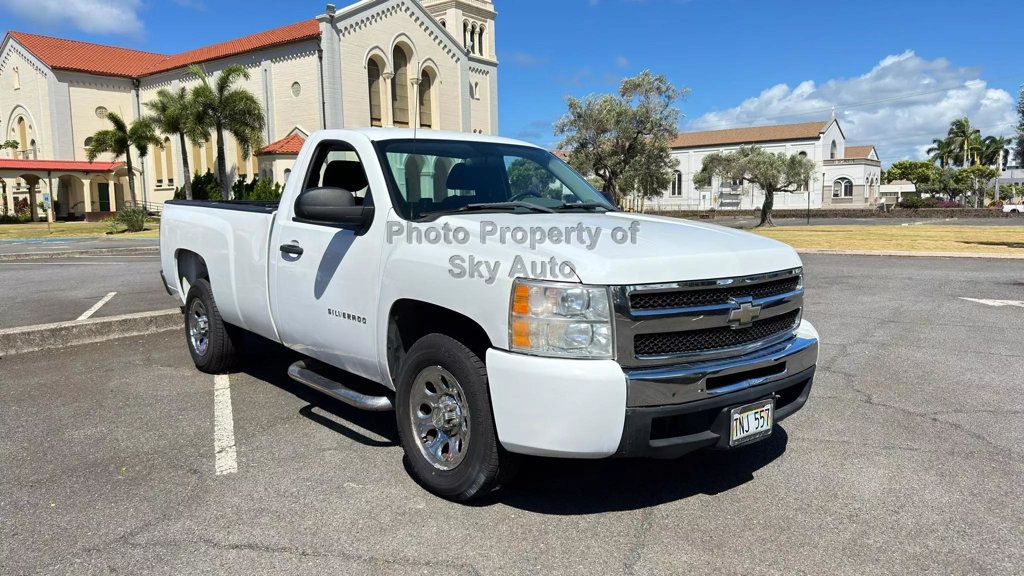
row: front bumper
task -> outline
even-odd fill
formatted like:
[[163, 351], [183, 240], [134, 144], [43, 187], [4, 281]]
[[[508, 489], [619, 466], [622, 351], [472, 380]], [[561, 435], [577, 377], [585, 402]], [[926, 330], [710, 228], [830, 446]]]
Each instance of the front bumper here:
[[811, 389], [815, 368], [811, 367], [801, 372], [785, 378], [713, 398], [684, 404], [653, 407], [627, 408], [624, 429], [621, 442], [615, 454], [616, 457], [637, 457], [674, 458], [704, 447], [727, 448], [729, 444], [730, 408], [768, 398], [775, 398], [774, 419], [776, 423], [793, 414], [805, 404]]
[[803, 320], [792, 340], [742, 356], [725, 360], [649, 369], [626, 371], [612, 360], [578, 360], [536, 357], [489, 349], [486, 360], [494, 418], [499, 440], [505, 449], [515, 453], [574, 458], [599, 458], [617, 456], [673, 457], [701, 448], [727, 444], [728, 408], [761, 399], [776, 397], [776, 422], [802, 408], [809, 394], [818, 352], [817, 333], [811, 324]]

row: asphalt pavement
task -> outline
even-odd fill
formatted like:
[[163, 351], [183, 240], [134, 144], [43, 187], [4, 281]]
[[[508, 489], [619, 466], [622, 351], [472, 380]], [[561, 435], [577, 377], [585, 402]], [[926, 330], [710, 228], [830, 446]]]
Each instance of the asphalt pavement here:
[[[291, 382], [284, 374], [292, 354], [253, 338], [243, 370], [220, 382], [193, 369], [180, 331], [1, 359], [0, 369], [0, 573], [255, 574], [288, 573], [383, 574], [1012, 574], [1024, 563], [1024, 426], [1020, 398], [1024, 369], [1021, 335], [1024, 308], [963, 300], [1024, 300], [1024, 261], [806, 255], [808, 317], [822, 334], [818, 375], [807, 407], [780, 425], [768, 440], [734, 451], [697, 453], [674, 461], [605, 461], [527, 460], [515, 482], [474, 505], [454, 504], [434, 497], [417, 486], [404, 469], [392, 414], [360, 413]], [[218, 475], [215, 436], [223, 443], [223, 390], [228, 389], [237, 471]]]
[[118, 238], [96, 237], [48, 237], [46, 238], [39, 238], [0, 240], [0, 255], [16, 253], [41, 253], [92, 250], [159, 248], [159, 238]]
[[92, 310], [89, 316], [96, 318], [130, 313], [171, 309], [181, 304], [166, 294], [160, 279], [160, 264], [158, 256], [82, 257], [81, 258], [0, 261], [0, 329], [74, 320]]
[[[882, 225], [893, 226], [906, 225], [999, 226], [1024, 226], [1024, 215], [1014, 215], [1013, 217], [997, 218], [824, 218], [812, 216], [809, 220], [805, 218], [773, 218], [776, 226], [808, 226], [853, 225]], [[701, 220], [724, 226], [739, 228], [751, 228], [759, 224], [759, 219], [754, 217], [722, 215], [713, 219]]]

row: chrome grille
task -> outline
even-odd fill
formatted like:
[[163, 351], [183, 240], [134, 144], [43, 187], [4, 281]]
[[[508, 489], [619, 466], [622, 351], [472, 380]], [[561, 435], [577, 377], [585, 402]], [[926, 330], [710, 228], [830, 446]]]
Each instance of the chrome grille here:
[[716, 286], [711, 288], [660, 292], [646, 292], [634, 293], [630, 295], [630, 308], [634, 310], [661, 309], [703, 306], [728, 303], [731, 298], [742, 297], [752, 297], [754, 300], [792, 292], [798, 289], [799, 277], [795, 276], [751, 285], [734, 285]]
[[764, 320], [755, 321], [748, 329], [734, 329], [728, 326], [708, 329], [661, 333], [641, 334], [634, 336], [634, 352], [637, 357], [707, 352], [735, 347], [766, 339], [795, 328], [799, 318], [799, 309]]
[[753, 276], [616, 287], [614, 293], [616, 346], [618, 362], [625, 367], [656, 366], [737, 356], [791, 338], [800, 320], [803, 296], [802, 269], [797, 268]]

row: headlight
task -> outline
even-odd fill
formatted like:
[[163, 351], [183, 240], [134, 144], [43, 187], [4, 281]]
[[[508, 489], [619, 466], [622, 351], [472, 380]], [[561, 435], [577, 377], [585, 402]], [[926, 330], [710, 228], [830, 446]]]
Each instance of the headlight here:
[[562, 283], [520, 279], [514, 281], [510, 309], [510, 348], [514, 351], [546, 356], [576, 358], [613, 358], [614, 349], [608, 288]]

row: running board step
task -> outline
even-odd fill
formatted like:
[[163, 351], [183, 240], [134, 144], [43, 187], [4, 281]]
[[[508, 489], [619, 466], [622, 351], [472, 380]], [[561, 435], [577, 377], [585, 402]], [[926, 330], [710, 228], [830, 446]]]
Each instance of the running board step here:
[[380, 412], [394, 410], [391, 400], [385, 396], [370, 396], [355, 391], [334, 380], [329, 379], [308, 368], [305, 361], [297, 361], [290, 366], [288, 370], [289, 377], [298, 382], [317, 390], [351, 406], [364, 410]]

